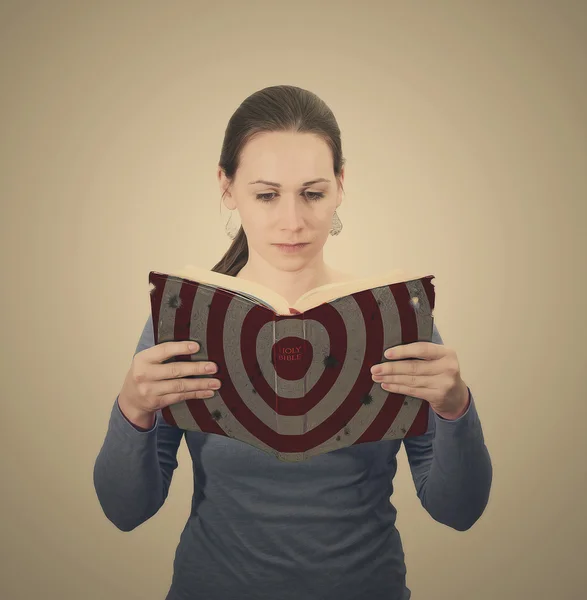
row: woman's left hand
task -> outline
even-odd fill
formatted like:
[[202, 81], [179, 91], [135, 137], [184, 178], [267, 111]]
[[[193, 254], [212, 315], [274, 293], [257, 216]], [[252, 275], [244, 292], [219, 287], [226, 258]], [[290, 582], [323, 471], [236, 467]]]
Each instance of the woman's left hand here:
[[[391, 361], [372, 366], [371, 370], [373, 381], [380, 382], [386, 391], [412, 396], [427, 401], [435, 412], [445, 419], [453, 420], [465, 413], [469, 405], [469, 393], [467, 385], [461, 378], [459, 363], [455, 351], [441, 344], [429, 342], [416, 342], [387, 349], [383, 355]], [[396, 360], [412, 358], [422, 360]]]

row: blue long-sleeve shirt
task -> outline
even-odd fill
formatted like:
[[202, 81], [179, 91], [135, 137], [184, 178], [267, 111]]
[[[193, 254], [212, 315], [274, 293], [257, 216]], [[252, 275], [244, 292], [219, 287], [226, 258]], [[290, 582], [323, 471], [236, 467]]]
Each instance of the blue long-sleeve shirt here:
[[[165, 424], [159, 411], [154, 426], [148, 430], [139, 429], [122, 414], [116, 397], [111, 411], [106, 436], [96, 460], [93, 474], [96, 493], [106, 517], [120, 530], [129, 532], [156, 514], [166, 499], [177, 462], [177, 450], [184, 436], [193, 462], [194, 491], [190, 512], [175, 553], [172, 582], [165, 600], [276, 600], [408, 600], [412, 594], [406, 583], [406, 569], [401, 538], [395, 525], [397, 511], [390, 501], [397, 464], [396, 456], [403, 442], [418, 497], [426, 511], [437, 521], [459, 531], [467, 530], [479, 519], [488, 502], [492, 479], [492, 465], [471, 391], [468, 411], [456, 420], [445, 420], [430, 409], [428, 431], [419, 437], [359, 444], [294, 463], [283, 462], [256, 448], [232, 438], [198, 432], [185, 432]], [[152, 317], [148, 318], [134, 354], [154, 345]], [[432, 342], [443, 343], [435, 324]]]

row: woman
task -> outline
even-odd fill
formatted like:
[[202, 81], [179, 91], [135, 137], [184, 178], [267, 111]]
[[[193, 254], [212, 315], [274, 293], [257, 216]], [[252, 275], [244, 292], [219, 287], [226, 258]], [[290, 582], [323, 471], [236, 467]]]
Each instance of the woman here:
[[[173, 578], [166, 600], [206, 599], [405, 600], [411, 597], [400, 536], [395, 526], [396, 511], [390, 500], [401, 439], [359, 444], [295, 463], [282, 462], [258, 449], [228, 437], [184, 431], [168, 426], [161, 418], [160, 407], [190, 397], [205, 397], [208, 378], [186, 379], [191, 395], [177, 395], [168, 365], [160, 364], [172, 354], [186, 354], [186, 342], [171, 342], [154, 346], [153, 325], [149, 316], [135, 353], [132, 367], [111, 412], [107, 434], [94, 468], [95, 489], [105, 514], [120, 530], [130, 531], [153, 516], [165, 502], [176, 463], [177, 450], [184, 435], [193, 461], [194, 489], [191, 511], [176, 551]], [[329, 108], [314, 94], [293, 86], [271, 86], [252, 95], [243, 102], [228, 123], [219, 164], [219, 182], [226, 208], [238, 210], [242, 225], [224, 257], [212, 270], [266, 284], [292, 303], [308, 289], [353, 277], [327, 266], [322, 258], [325, 241], [342, 229], [336, 211], [342, 200], [343, 161], [339, 128]], [[433, 343], [420, 342], [397, 347], [392, 358], [425, 359], [384, 362], [381, 374], [372, 377], [387, 389], [421, 397], [430, 403], [428, 433], [403, 440], [419, 500], [433, 519], [459, 531], [469, 529], [485, 510], [491, 486], [492, 468], [474, 401], [460, 375], [455, 352], [445, 347], [435, 326]], [[139, 387], [137, 372], [151, 383]], [[174, 363], [188, 370], [198, 363]], [[296, 249], [285, 244], [304, 244]]]

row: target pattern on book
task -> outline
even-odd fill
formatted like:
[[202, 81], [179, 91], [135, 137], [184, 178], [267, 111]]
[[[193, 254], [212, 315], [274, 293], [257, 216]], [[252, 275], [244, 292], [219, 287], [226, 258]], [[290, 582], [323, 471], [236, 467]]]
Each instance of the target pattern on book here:
[[223, 383], [213, 398], [188, 400], [164, 407], [160, 413], [168, 424], [187, 430], [227, 436], [256, 447], [285, 461], [298, 461], [356, 444], [421, 435], [427, 431], [429, 404], [421, 399], [385, 391], [371, 376], [371, 366], [386, 361], [383, 354], [387, 348], [416, 341], [431, 341], [433, 327], [434, 289], [431, 276], [357, 292], [317, 306], [301, 314], [277, 315], [272, 310], [230, 290], [198, 283], [178, 277], [150, 272], [151, 302], [155, 344], [167, 341], [196, 340], [201, 346], [199, 353], [173, 357], [170, 361], [212, 361], [219, 367], [215, 376]]

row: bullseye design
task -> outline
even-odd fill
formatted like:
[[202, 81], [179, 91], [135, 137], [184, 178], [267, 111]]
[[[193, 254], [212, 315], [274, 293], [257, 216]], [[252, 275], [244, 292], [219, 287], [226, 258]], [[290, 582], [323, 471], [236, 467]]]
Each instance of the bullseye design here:
[[202, 348], [197, 354], [176, 358], [184, 360], [213, 360], [218, 366], [222, 386], [215, 397], [203, 400], [193, 399], [166, 407], [161, 413], [167, 422], [189, 431], [200, 431], [233, 437], [287, 461], [301, 460], [357, 443], [406, 437], [427, 430], [428, 404], [418, 399], [387, 392], [371, 378], [370, 367], [384, 361], [383, 353], [387, 348], [410, 341], [431, 339], [432, 331], [433, 290], [428, 281], [419, 280], [362, 291], [313, 308], [300, 315], [280, 316], [237, 295], [173, 277], [153, 281], [157, 287], [152, 293], [153, 315], [157, 314], [156, 343], [170, 339], [196, 339]]

